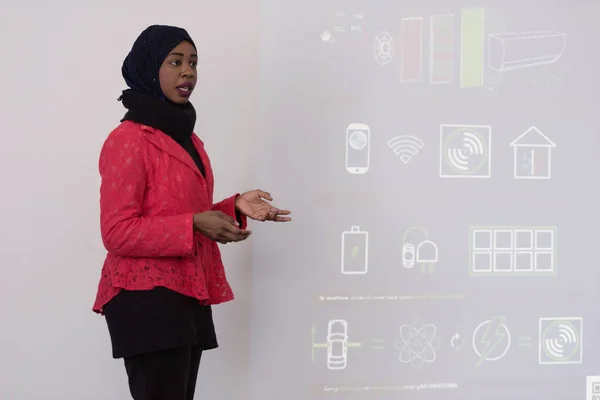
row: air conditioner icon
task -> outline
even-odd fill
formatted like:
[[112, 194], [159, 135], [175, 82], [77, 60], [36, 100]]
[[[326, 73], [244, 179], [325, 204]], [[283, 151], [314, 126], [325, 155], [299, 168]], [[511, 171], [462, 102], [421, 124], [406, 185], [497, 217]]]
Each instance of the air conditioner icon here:
[[541, 31], [537, 32], [523, 32], [490, 34], [488, 46], [489, 47], [488, 60], [489, 68], [497, 72], [501, 72], [526, 68], [554, 63], [561, 58], [565, 49], [567, 36], [563, 33], [550, 31]]

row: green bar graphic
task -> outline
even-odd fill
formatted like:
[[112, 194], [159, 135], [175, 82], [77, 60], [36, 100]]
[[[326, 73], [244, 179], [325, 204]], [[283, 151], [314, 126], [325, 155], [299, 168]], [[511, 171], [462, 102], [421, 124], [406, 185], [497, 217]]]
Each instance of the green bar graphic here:
[[466, 8], [462, 10], [461, 45], [461, 88], [479, 87], [483, 85], [484, 47], [484, 9], [480, 7]]

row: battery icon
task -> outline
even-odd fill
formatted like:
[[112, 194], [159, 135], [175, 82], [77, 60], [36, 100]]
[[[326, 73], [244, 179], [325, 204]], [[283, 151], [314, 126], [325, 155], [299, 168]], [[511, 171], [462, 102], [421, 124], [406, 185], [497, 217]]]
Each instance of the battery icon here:
[[368, 271], [368, 232], [362, 231], [359, 226], [351, 226], [350, 231], [344, 231], [342, 234], [341, 274], [366, 274]]

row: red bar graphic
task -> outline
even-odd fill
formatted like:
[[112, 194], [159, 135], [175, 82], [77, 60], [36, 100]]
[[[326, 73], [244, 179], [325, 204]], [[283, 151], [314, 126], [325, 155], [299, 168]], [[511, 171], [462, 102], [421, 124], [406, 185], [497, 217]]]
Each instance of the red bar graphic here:
[[430, 50], [430, 83], [437, 84], [452, 83], [454, 74], [454, 15], [437, 15], [431, 17]]
[[414, 82], [422, 80], [422, 42], [423, 18], [404, 18], [401, 22], [401, 41], [400, 45], [401, 67], [401, 82]]

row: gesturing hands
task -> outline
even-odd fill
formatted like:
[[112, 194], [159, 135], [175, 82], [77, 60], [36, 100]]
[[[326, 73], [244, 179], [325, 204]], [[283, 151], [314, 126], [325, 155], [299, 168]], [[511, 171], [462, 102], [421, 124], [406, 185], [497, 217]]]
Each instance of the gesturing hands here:
[[[245, 240], [251, 235], [252, 231], [240, 229], [238, 222], [228, 215], [219, 211], [209, 211], [195, 214], [193, 218], [194, 230], [203, 234], [212, 240], [216, 241], [223, 244]], [[246, 192], [237, 197], [235, 201], [235, 206], [236, 210], [249, 218], [260, 221], [264, 221], [287, 222], [292, 220], [288, 216], [292, 211], [279, 209], [270, 204], [265, 200], [272, 201], [273, 199], [269, 193], [257, 189], [255, 190]]]
[[237, 210], [249, 218], [260, 221], [265, 221], [286, 222], [291, 221], [291, 218], [285, 216], [291, 214], [291, 211], [279, 209], [274, 207], [265, 200], [272, 201], [273, 199], [269, 193], [258, 189], [250, 191], [246, 192], [237, 197], [235, 201], [235, 206]]
[[238, 223], [228, 215], [219, 211], [208, 211], [200, 213], [194, 215], [193, 220], [195, 230], [200, 232], [209, 238], [222, 244], [240, 241], [247, 239], [252, 232], [248, 230], [243, 230], [238, 227]]

